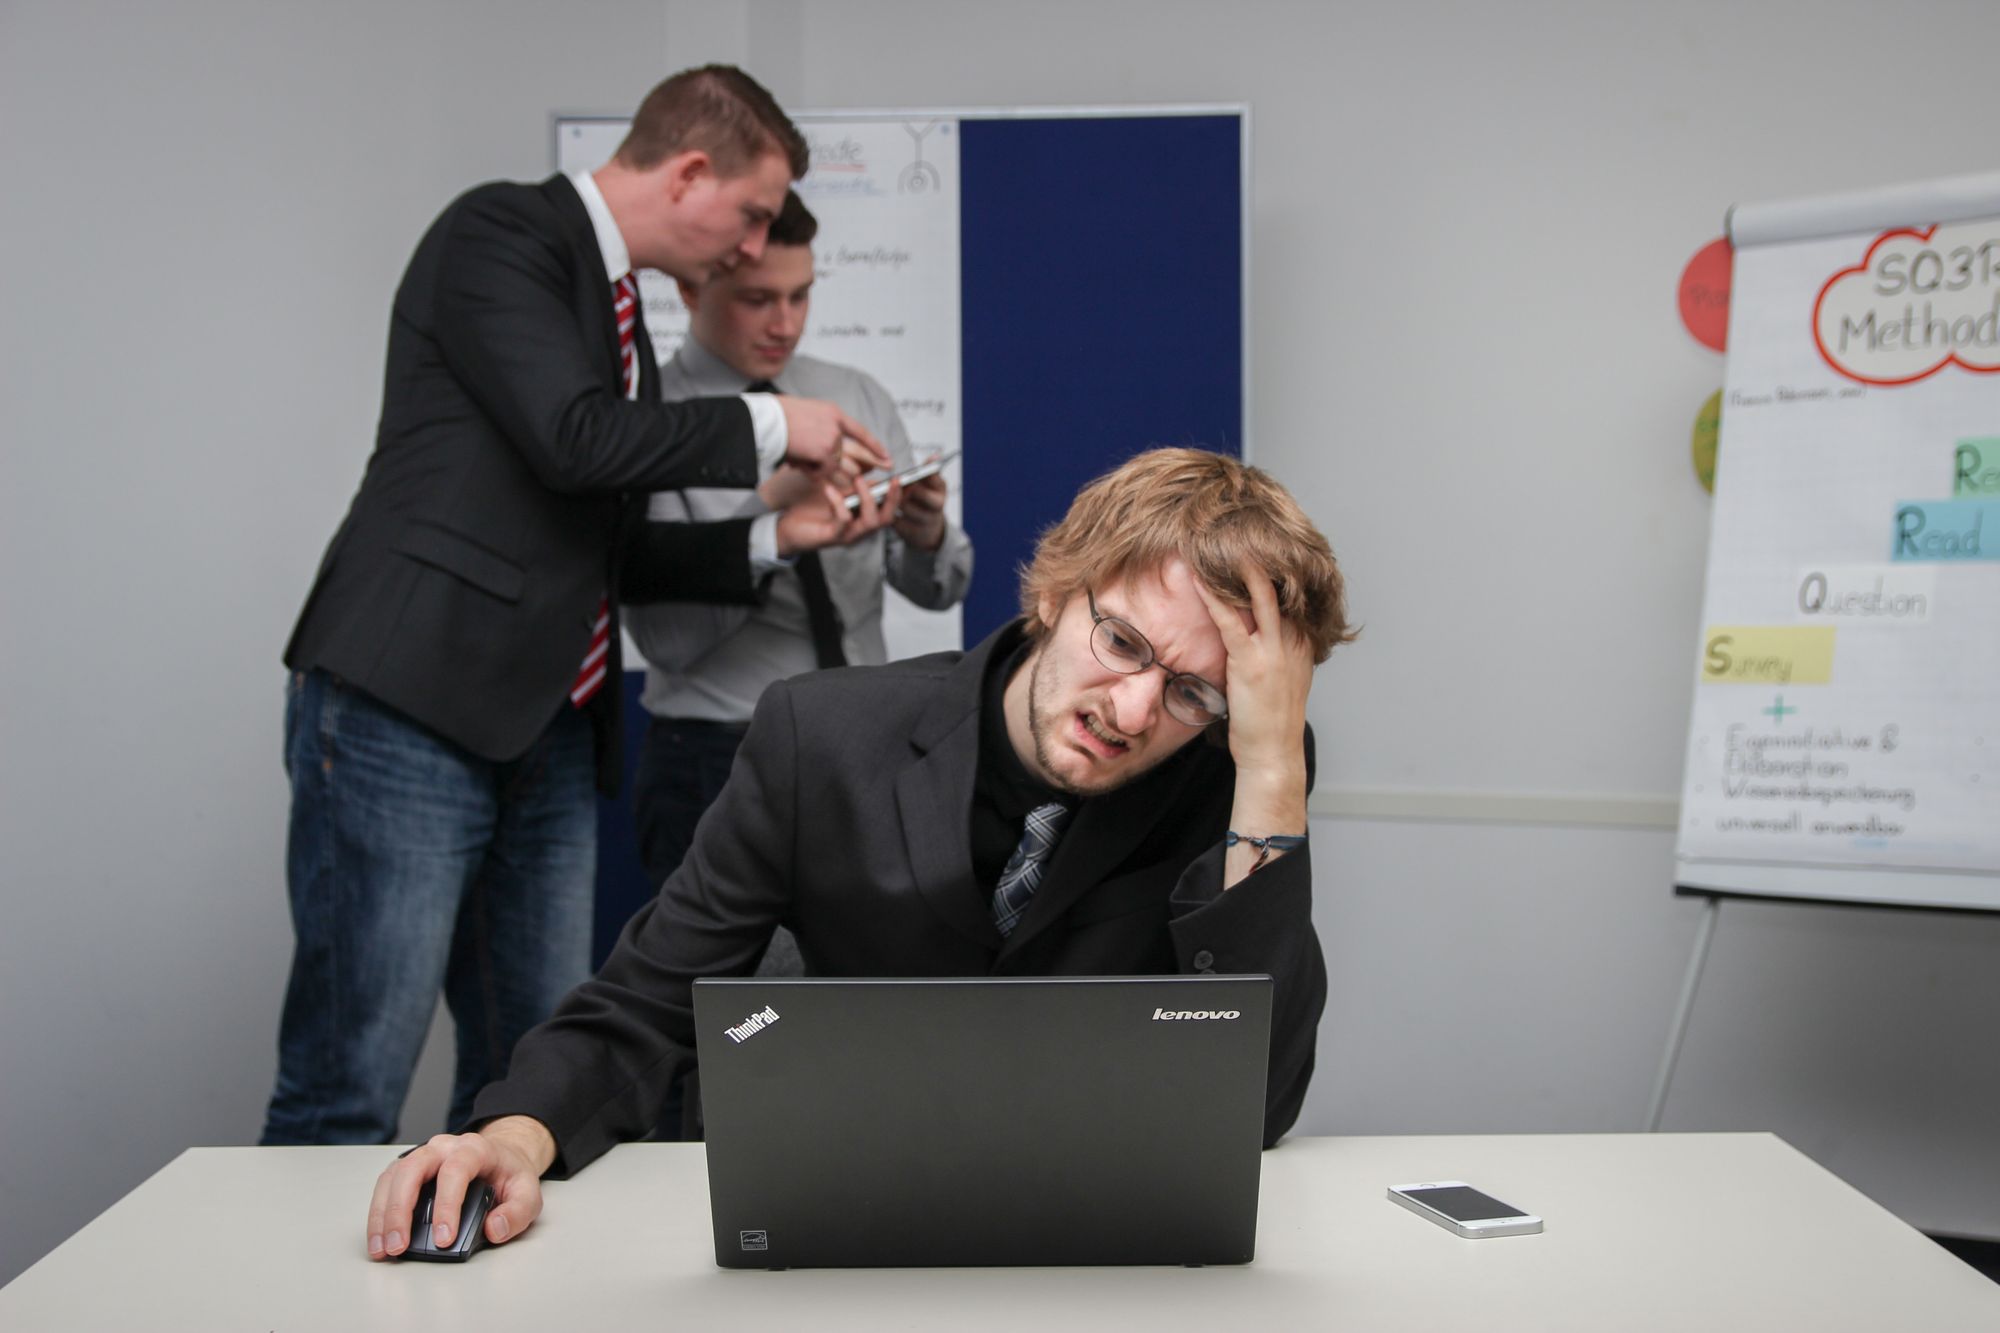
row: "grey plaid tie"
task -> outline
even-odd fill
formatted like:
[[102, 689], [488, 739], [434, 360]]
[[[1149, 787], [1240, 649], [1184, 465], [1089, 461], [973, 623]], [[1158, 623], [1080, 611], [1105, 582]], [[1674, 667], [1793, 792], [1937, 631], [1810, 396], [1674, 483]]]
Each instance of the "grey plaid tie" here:
[[1043, 876], [1048, 859], [1072, 813], [1072, 808], [1056, 801], [1033, 808], [1027, 815], [1021, 839], [1002, 872], [993, 897], [995, 923], [1003, 937], [1009, 935], [1025, 912]]

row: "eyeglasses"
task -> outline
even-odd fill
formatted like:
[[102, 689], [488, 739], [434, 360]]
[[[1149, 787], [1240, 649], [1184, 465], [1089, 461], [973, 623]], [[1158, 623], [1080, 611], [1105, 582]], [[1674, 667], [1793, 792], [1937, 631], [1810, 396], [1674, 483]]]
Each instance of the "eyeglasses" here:
[[1091, 646], [1094, 656], [1104, 667], [1122, 674], [1136, 674], [1157, 666], [1168, 676], [1163, 699], [1166, 712], [1185, 725], [1200, 728], [1227, 717], [1226, 695], [1217, 687], [1199, 676], [1172, 671], [1159, 662], [1149, 641], [1138, 630], [1120, 618], [1099, 613], [1092, 593], [1086, 588], [1086, 597], [1093, 623]]

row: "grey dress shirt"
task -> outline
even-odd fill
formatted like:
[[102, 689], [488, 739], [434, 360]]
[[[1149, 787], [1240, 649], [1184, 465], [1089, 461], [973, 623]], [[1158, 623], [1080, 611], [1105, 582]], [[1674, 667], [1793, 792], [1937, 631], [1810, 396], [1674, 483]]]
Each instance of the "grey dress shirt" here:
[[[789, 563], [775, 563], [761, 606], [671, 603], [626, 607], [624, 621], [647, 663], [642, 703], [653, 716], [747, 723], [764, 689], [777, 680], [817, 669], [802, 588]], [[960, 526], [949, 523], [937, 552], [915, 550], [888, 528], [847, 547], [825, 547], [820, 559], [844, 628], [843, 647], [849, 664], [878, 664], [887, 660], [882, 621], [885, 582], [919, 607], [939, 611], [961, 602], [972, 574], [973, 547]], [[900, 469], [911, 463], [911, 445], [891, 397], [879, 382], [859, 370], [796, 354], [774, 383], [786, 394], [831, 400], [877, 435]], [[690, 337], [661, 371], [661, 396], [666, 402], [741, 392], [746, 385], [743, 377]], [[769, 512], [754, 489], [704, 488], [654, 493], [649, 503], [648, 518], [657, 521], [706, 521], [757, 516]]]

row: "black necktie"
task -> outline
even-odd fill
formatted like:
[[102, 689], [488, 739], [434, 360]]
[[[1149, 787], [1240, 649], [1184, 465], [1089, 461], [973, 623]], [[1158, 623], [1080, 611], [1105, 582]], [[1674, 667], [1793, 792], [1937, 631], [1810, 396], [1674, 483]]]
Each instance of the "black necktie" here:
[[[808, 551], [798, 557], [793, 566], [801, 583], [817, 665], [821, 669], [847, 665], [842, 644], [843, 630], [840, 615], [833, 602], [818, 551]], [[746, 386], [745, 392], [782, 392], [769, 379], [759, 379]]]

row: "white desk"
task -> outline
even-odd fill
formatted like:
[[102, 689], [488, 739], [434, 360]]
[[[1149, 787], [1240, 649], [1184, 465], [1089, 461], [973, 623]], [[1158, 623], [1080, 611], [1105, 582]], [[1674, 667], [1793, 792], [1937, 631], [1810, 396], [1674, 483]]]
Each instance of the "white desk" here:
[[[797, 1329], [1120, 1329], [1565, 1330], [1612, 1333], [1634, 1330], [2000, 1330], [2000, 1288], [1773, 1136], [1745, 1134], [1295, 1139], [1265, 1155], [1257, 1262], [1241, 1268], [722, 1271], [713, 1266], [703, 1151], [696, 1145], [625, 1145], [568, 1182], [547, 1185], [544, 1216], [522, 1239], [458, 1265], [369, 1263], [362, 1230], [372, 1179], [393, 1153], [383, 1148], [191, 1149], [0, 1292], [0, 1329], [456, 1330]], [[1541, 1236], [1464, 1241], [1386, 1200], [1391, 1182], [1461, 1178], [1547, 1218]]]

